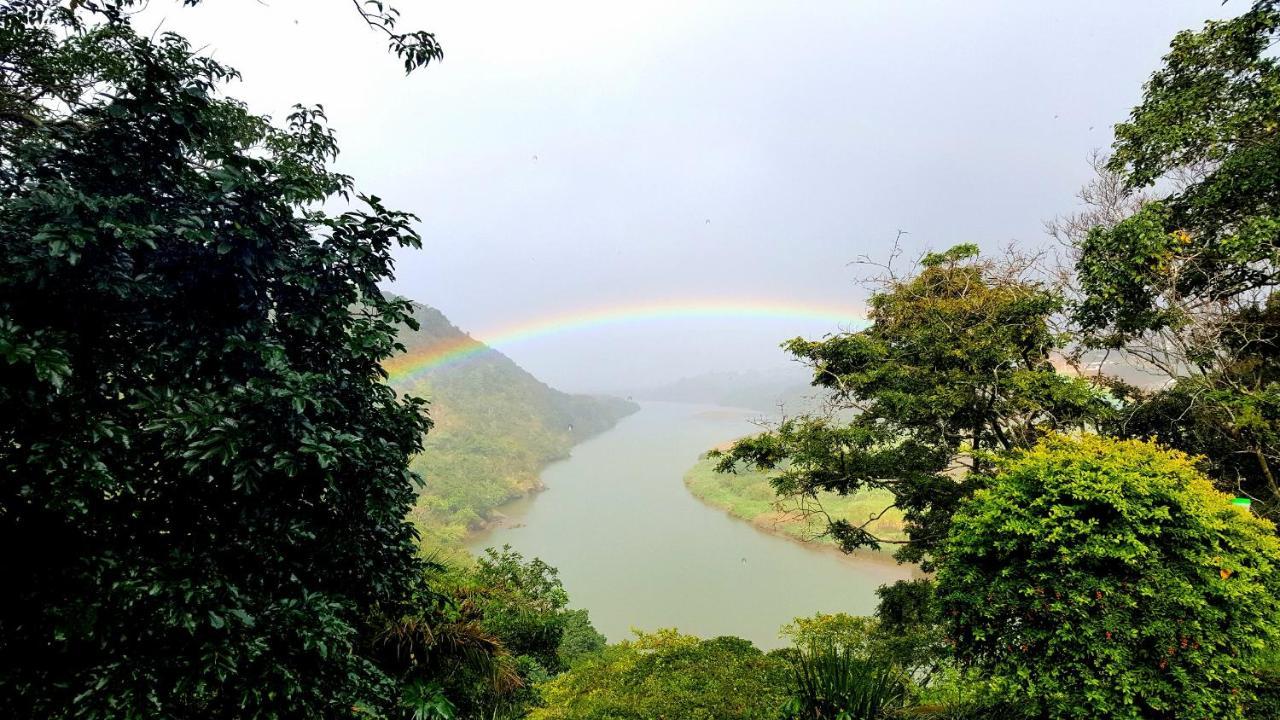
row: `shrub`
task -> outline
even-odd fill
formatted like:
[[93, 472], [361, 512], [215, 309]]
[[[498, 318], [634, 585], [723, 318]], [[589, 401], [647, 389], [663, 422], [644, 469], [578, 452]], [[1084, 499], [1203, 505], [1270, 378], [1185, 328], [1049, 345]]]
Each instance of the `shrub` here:
[[879, 651], [886, 660], [909, 674], [916, 685], [928, 685], [936, 674], [946, 663], [948, 654], [944, 639], [934, 583], [931, 579], [917, 579], [898, 582], [878, 588], [876, 593], [880, 601], [875, 614], [878, 621]]
[[567, 668], [583, 658], [598, 654], [606, 647], [606, 637], [594, 628], [590, 620], [588, 611], [584, 609], [573, 609], [564, 612], [564, 630], [557, 650], [557, 654], [561, 667]]
[[702, 640], [667, 629], [651, 634], [640, 633], [635, 640], [608, 646], [603, 652], [577, 661], [571, 669], [540, 687], [544, 705], [530, 713], [531, 720], [651, 720], [657, 718], [688, 720], [774, 720], [787, 695], [787, 664], [774, 654], [765, 654], [746, 640], [730, 637]]
[[835, 718], [842, 720], [872, 720], [882, 717], [886, 711], [903, 707], [907, 686], [904, 677], [889, 665], [877, 659], [859, 656], [854, 648], [819, 645], [800, 651], [794, 663], [794, 687], [792, 696], [783, 706], [784, 716], [796, 720]]
[[1164, 450], [1149, 442], [1055, 436], [999, 462], [990, 484], [962, 506], [942, 551], [938, 581], [944, 617], [959, 660], [989, 674], [994, 687], [1033, 717], [1240, 718], [1252, 698], [1260, 652], [1277, 639], [1280, 608], [1276, 593], [1280, 548], [1271, 524], [1229, 504], [1184, 454]]
[[780, 636], [787, 638], [798, 648], [831, 647], [852, 652], [859, 657], [868, 657], [878, 651], [877, 642], [878, 624], [874, 618], [839, 613], [829, 614], [820, 612], [812, 616], [796, 618], [781, 629]]

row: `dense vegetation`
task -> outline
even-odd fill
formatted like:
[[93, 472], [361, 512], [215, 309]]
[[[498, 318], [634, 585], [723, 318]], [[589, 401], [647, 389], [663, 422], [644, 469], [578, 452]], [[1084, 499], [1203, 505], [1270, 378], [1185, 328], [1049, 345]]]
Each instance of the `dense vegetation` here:
[[423, 535], [425, 546], [434, 549], [455, 549], [465, 536], [493, 518], [493, 509], [506, 501], [540, 489], [539, 474], [548, 462], [567, 456], [572, 445], [607, 428], [639, 406], [617, 398], [565, 394], [547, 386], [500, 353], [466, 337], [437, 310], [414, 302], [410, 311], [418, 327], [402, 327], [399, 337], [410, 358], [431, 356], [436, 349], [474, 343], [478, 350], [460, 361], [443, 364], [391, 381], [394, 388], [429, 400], [434, 427], [410, 467], [425, 479], [410, 517]]
[[1093, 714], [1115, 719], [1155, 717], [1170, 713], [1190, 717], [1238, 718], [1253, 701], [1258, 654], [1280, 642], [1280, 543], [1271, 524], [1231, 505], [1182, 453], [1166, 451], [1148, 442], [1110, 440], [1088, 435], [1078, 438], [1052, 437], [1032, 449], [1003, 458], [992, 483], [961, 508], [945, 547], [937, 584], [944, 618], [957, 654], [984, 671], [1003, 696], [1035, 717], [1070, 718]]
[[1118, 220], [1095, 225], [1077, 239], [1081, 298], [1073, 313], [1086, 347], [1117, 349], [1164, 374], [1172, 382], [1155, 392], [1121, 389], [1131, 399], [1113, 432], [1134, 437], [1158, 436], [1166, 443], [1207, 457], [1214, 477], [1223, 488], [1252, 497], [1261, 515], [1280, 520], [1280, 295], [1280, 65], [1273, 50], [1280, 37], [1280, 5], [1264, 0], [1236, 19], [1207, 23], [1203, 31], [1178, 34], [1163, 67], [1148, 82], [1142, 104], [1116, 130], [1117, 139], [1108, 169], [1130, 190], [1155, 187], [1172, 179], [1176, 191], [1162, 197], [1144, 197], [1136, 210]]
[[[0, 333], [0, 539], [15, 553], [6, 565], [6, 610], [0, 617], [0, 714], [14, 718], [255, 717], [331, 717], [364, 706], [375, 716], [400, 712], [421, 659], [383, 657], [373, 645], [425, 592], [413, 529], [404, 519], [416, 492], [408, 464], [429, 424], [420, 401], [401, 399], [383, 382], [379, 362], [393, 350], [398, 325], [411, 321], [404, 303], [384, 298], [376, 285], [391, 276], [391, 248], [419, 246], [408, 216], [355, 193], [350, 179], [328, 168], [338, 149], [319, 108], [296, 108], [281, 127], [216, 92], [235, 72], [195, 52], [177, 35], [140, 36], [129, 27], [127, 2], [54, 3], [23, 0], [0, 9]], [[352, 198], [351, 210], [331, 215], [318, 208], [333, 197]]]
[[[787, 343], [841, 412], [794, 417], [721, 453], [718, 469], [742, 472], [733, 494], [758, 500], [765, 481], [782, 500], [836, 508], [825, 530], [845, 549], [891, 544], [937, 576], [880, 588], [876, 616], [815, 615], [784, 628], [794, 646], [767, 654], [737, 638], [698, 639], [663, 630], [608, 647], [547, 565], [506, 548], [454, 566], [424, 558], [410, 515], [439, 542], [451, 542], [510, 494], [530, 489], [537, 466], [628, 409], [553, 393], [494, 353], [479, 353], [460, 372], [428, 374], [414, 389], [434, 395], [437, 427], [417, 465], [436, 483], [420, 496], [411, 466], [431, 428], [423, 401], [399, 395], [382, 368], [398, 349], [458, 332], [432, 311], [382, 293], [395, 247], [418, 247], [411, 216], [388, 209], [330, 168], [338, 148], [319, 108], [298, 108], [279, 125], [219, 93], [235, 73], [171, 34], [139, 35], [130, 24], [133, 0], [15, 0], [0, 7], [0, 534], [10, 551], [0, 632], [0, 712], [15, 718], [847, 718], [1275, 718], [1280, 712], [1280, 541], [1276, 536], [1280, 418], [1280, 142], [1280, 1], [1260, 0], [1239, 17], [1180, 34], [1118, 138], [1106, 171], [1113, 202], [1071, 227], [1072, 265], [1045, 269], [1032, 257], [989, 258], [962, 244], [880, 278], [866, 330]], [[442, 57], [430, 33], [397, 31], [395, 10], [373, 1], [355, 6], [410, 71]], [[1167, 375], [1159, 389], [1135, 388], [1082, 361], [1110, 349]], [[874, 496], [903, 521], [891, 526], [853, 505]]]
[[576, 665], [572, 670], [542, 687], [543, 705], [529, 716], [537, 720], [590, 720], [602, 718], [645, 720], [649, 718], [760, 720], [777, 717], [778, 709], [785, 700], [788, 684], [788, 664], [774, 654], [765, 654], [743, 639], [726, 637], [704, 640], [670, 631], [661, 631], [611, 646]]

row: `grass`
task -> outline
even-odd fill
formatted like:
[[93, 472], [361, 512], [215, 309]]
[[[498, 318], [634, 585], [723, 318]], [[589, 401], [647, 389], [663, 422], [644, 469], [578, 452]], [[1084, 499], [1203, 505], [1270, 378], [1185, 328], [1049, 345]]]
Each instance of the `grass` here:
[[[685, 486], [699, 499], [734, 516], [751, 522], [759, 528], [797, 539], [835, 545], [831, 539], [822, 535], [826, 525], [825, 515], [809, 513], [793, 499], [779, 499], [770, 483], [770, 475], [766, 472], [742, 470], [735, 474], [722, 474], [715, 471], [715, 461], [704, 457], [684, 475]], [[893, 500], [889, 491], [878, 490], [862, 492], [847, 496], [830, 493], [821, 494], [818, 499], [821, 509], [833, 519], [844, 519], [858, 525], [884, 510]], [[893, 509], [867, 527], [873, 534], [884, 539], [898, 540], [904, 538], [901, 512]]]

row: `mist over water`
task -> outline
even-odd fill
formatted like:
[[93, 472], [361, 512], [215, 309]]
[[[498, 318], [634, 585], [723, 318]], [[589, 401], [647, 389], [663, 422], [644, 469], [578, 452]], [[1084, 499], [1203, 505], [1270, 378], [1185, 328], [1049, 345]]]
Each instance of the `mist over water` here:
[[488, 547], [508, 544], [528, 557], [538, 556], [558, 569], [575, 607], [587, 608], [596, 627], [612, 641], [626, 640], [633, 628], [648, 630], [668, 627], [705, 637], [736, 634], [764, 648], [780, 647], [778, 628], [794, 618], [819, 612], [873, 613], [876, 602], [874, 591], [880, 585], [912, 577], [912, 568], [895, 564], [887, 555], [848, 557], [773, 536], [696, 500], [683, 485], [683, 475], [703, 453], [721, 443], [755, 431], [752, 411], [676, 403], [645, 402], [639, 412], [622, 420], [617, 427], [574, 448], [571, 458], [548, 467], [542, 475], [547, 491], [502, 508], [518, 526], [499, 528], [474, 538], [468, 548], [477, 553]]

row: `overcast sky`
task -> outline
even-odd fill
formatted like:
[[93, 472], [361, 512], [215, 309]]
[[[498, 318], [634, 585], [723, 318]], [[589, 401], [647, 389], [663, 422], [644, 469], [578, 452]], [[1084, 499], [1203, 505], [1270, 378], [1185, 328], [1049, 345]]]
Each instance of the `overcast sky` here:
[[[1126, 117], [1175, 32], [1246, 7], [1209, 0], [1039, 1], [678, 0], [619, 3], [602, 0], [399, 0], [404, 26], [434, 30], [445, 49], [445, 61], [406, 77], [377, 35], [363, 27], [347, 0], [219, 0], [191, 10], [156, 0], [139, 25], [179, 30], [245, 75], [229, 92], [278, 117], [294, 102], [323, 104], [340, 136], [340, 169], [354, 175], [360, 188], [422, 218], [423, 251], [399, 254], [396, 291], [438, 308], [480, 340], [538, 319], [650, 301], [735, 298], [859, 307], [864, 292], [850, 263], [862, 254], [883, 259], [900, 228], [911, 252], [959, 243], [1044, 245], [1043, 221], [1075, 207], [1074, 191], [1089, 177], [1088, 153], [1111, 144], [1111, 125]], [[497, 346], [536, 375], [562, 389], [623, 391], [712, 370], [775, 368], [786, 361], [777, 343], [794, 335], [816, 336], [839, 328], [818, 320], [701, 319], [620, 323]]]

